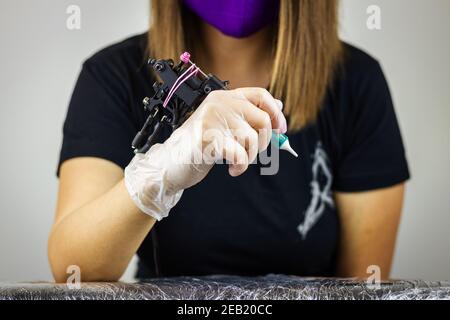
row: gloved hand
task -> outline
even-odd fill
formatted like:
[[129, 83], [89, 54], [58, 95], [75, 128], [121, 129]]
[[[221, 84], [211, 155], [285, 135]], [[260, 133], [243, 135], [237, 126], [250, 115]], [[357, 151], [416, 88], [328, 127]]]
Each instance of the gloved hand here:
[[125, 169], [125, 183], [133, 201], [145, 213], [159, 220], [167, 216], [170, 210], [179, 200], [184, 190], [198, 183], [205, 177], [216, 162], [224, 159], [230, 164], [228, 173], [232, 176], [238, 176], [247, 170], [248, 166], [256, 159], [258, 153], [266, 149], [271, 141], [272, 129], [278, 129], [284, 134], [287, 130], [286, 120], [282, 112], [282, 105], [281, 101], [274, 99], [268, 91], [260, 88], [241, 88], [241, 89], [211, 92], [186, 122], [179, 128], [162, 144], [154, 144], [146, 154], [137, 154]]

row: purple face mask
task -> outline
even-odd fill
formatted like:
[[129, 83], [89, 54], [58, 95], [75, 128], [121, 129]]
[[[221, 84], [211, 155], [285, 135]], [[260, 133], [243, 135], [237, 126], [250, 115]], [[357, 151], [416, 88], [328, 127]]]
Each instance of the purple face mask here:
[[226, 35], [237, 38], [242, 38], [247, 37], [276, 21], [279, 9], [279, 0], [183, 0], [184, 4], [192, 11], [203, 20], [217, 29]]

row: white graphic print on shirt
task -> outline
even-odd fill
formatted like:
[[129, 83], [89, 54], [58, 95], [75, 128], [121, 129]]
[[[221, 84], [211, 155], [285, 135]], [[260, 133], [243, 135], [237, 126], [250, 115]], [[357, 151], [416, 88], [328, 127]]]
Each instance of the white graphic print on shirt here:
[[304, 215], [304, 220], [297, 228], [303, 239], [305, 239], [309, 231], [321, 217], [327, 205], [331, 208], [335, 206], [331, 190], [333, 176], [329, 167], [329, 160], [321, 142], [318, 142], [313, 157], [311, 188], [311, 201]]

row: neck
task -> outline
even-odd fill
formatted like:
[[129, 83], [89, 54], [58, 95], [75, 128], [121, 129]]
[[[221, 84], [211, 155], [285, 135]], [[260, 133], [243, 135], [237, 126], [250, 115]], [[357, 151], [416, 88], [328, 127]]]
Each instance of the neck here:
[[270, 79], [271, 55], [270, 35], [271, 31], [269, 27], [262, 30], [249, 37], [241, 39], [232, 38], [221, 33], [217, 30], [206, 23], [202, 23], [202, 51], [199, 59], [199, 65], [208, 73], [213, 73], [223, 80], [230, 80], [230, 88], [245, 87], [268, 87]]

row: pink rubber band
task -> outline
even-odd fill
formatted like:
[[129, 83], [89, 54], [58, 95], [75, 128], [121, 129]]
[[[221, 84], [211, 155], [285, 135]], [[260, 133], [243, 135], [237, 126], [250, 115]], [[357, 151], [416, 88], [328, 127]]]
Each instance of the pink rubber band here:
[[166, 107], [168, 103], [169, 97], [171, 97], [174, 89], [181, 80], [196, 66], [194, 66], [193, 65], [187, 69], [175, 82], [169, 91], [168, 95], [165, 101], [164, 102], [163, 107]]
[[[177, 80], [174, 84], [169, 93], [166, 99], [163, 104], [163, 107], [166, 108], [169, 102], [173, 95], [180, 86], [190, 78], [198, 73], [199, 69], [200, 68], [196, 67], [194, 64], [186, 70]], [[195, 68], [196, 69], [191, 72], [192, 71], [191, 70]], [[188, 74], [190, 72], [192, 73]]]

